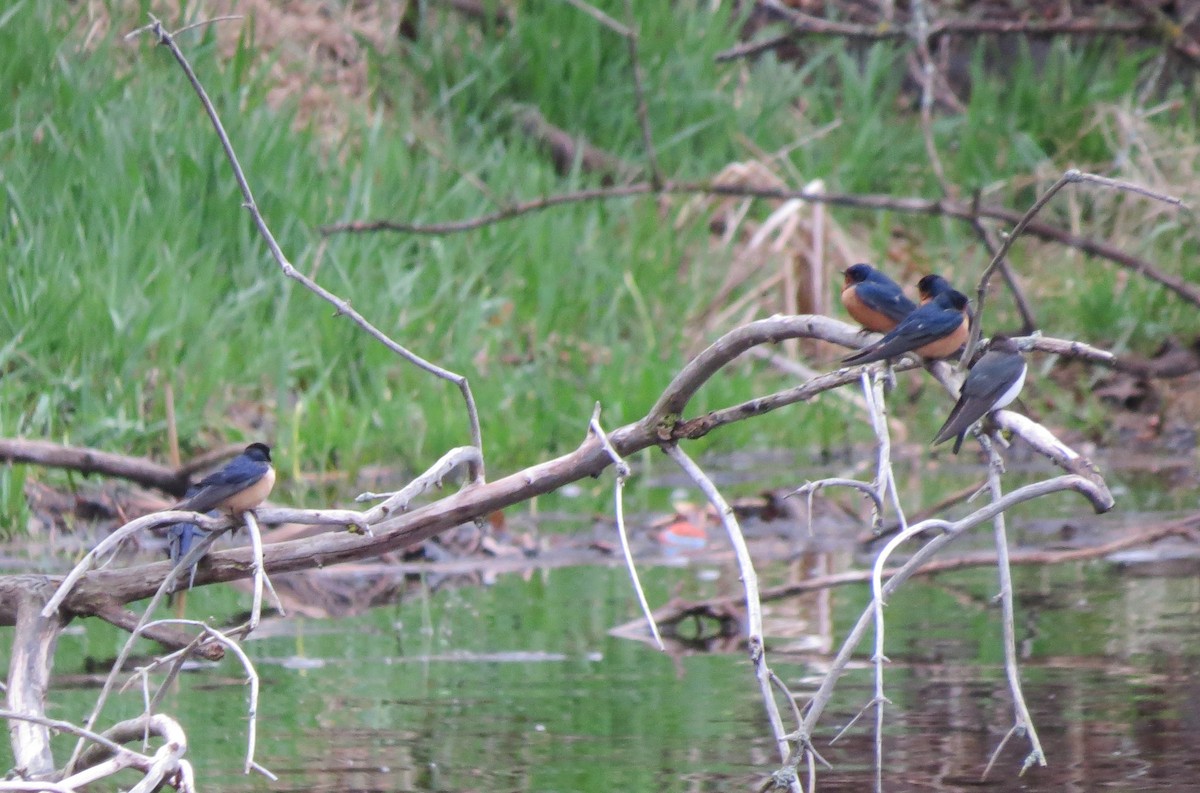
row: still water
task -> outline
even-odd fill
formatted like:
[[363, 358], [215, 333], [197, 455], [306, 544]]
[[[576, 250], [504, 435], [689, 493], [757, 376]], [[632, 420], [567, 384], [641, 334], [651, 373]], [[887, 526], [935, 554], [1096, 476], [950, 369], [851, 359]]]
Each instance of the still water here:
[[[184, 674], [162, 707], [182, 720], [192, 743], [189, 754], [203, 790], [231, 791], [716, 791], [757, 789], [776, 761], [749, 663], [742, 651], [662, 653], [643, 643], [610, 636], [610, 628], [638, 616], [626, 574], [620, 567], [588, 566], [503, 575], [490, 587], [414, 586], [400, 602], [339, 620], [290, 617], [269, 620], [247, 648], [262, 678], [257, 760], [280, 777], [277, 783], [240, 774], [245, 744], [246, 691], [240, 670], [231, 659]], [[889, 603], [885, 776], [886, 790], [1200, 790], [1200, 579], [1194, 574], [1149, 577], [1097, 563], [1015, 570], [1026, 695], [1051, 765], [1017, 776], [1026, 744], [1014, 739], [985, 783], [979, 774], [1011, 722], [992, 572], [985, 569], [912, 582]], [[767, 606], [770, 657], [776, 670], [801, 697], [811, 691], [834, 647], [869, 599], [864, 586], [849, 586]], [[830, 747], [828, 739], [872, 698], [866, 647], [855, 669], [841, 681], [816, 743], [835, 768], [819, 775], [820, 791], [861, 791], [872, 785], [870, 717]], [[80, 720], [96, 694], [85, 672], [88, 660], [110, 658], [123, 638], [95, 621], [85, 621], [60, 640], [52, 716]], [[724, 563], [704, 562], [643, 570], [650, 602], [738, 593], [736, 573]], [[233, 619], [249, 598], [226, 587], [191, 593], [187, 615]], [[805, 576], [810, 559], [775, 564], [760, 572], [769, 584]], [[106, 710], [106, 721], [135, 714], [142, 696], [135, 689]]]

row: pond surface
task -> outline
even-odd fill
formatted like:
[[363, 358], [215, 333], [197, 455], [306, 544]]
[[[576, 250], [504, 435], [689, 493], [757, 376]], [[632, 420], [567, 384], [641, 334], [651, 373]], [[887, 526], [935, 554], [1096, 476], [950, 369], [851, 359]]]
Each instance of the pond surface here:
[[[401, 603], [340, 620], [273, 619], [247, 647], [262, 677], [257, 760], [279, 776], [278, 783], [241, 775], [247, 691], [232, 660], [185, 673], [163, 705], [182, 719], [192, 740], [191, 756], [204, 789], [299, 791], [705, 791], [756, 789], [775, 762], [753, 676], [744, 652], [664, 654], [643, 643], [609, 636], [609, 628], [638, 615], [622, 569], [593, 566], [503, 576], [490, 588], [418, 589]], [[1024, 686], [1051, 765], [1017, 776], [1026, 744], [1014, 739], [983, 787], [994, 790], [1180, 790], [1200, 781], [1200, 578], [1121, 575], [1110, 564], [1096, 563], [1016, 570]], [[989, 602], [995, 573], [987, 569], [913, 582], [889, 603], [886, 733], [886, 790], [978, 790], [981, 770], [1011, 722], [997, 611]], [[869, 598], [864, 586], [850, 586], [767, 606], [772, 664], [797, 694], [811, 692], [829, 656], [819, 651], [838, 642]], [[873, 782], [871, 718], [864, 719], [832, 747], [827, 740], [872, 698], [866, 649], [853, 671], [843, 678], [816, 743], [835, 769], [821, 774], [819, 790], [865, 790]], [[79, 719], [96, 693], [83, 673], [86, 658], [110, 656], [121, 637], [92, 621], [62, 638], [57, 669], [59, 687], [52, 716]], [[651, 602], [738, 592], [732, 569], [701, 564], [643, 571]], [[188, 614], [220, 617], [242, 607], [242, 594], [213, 588], [190, 594]], [[108, 710], [109, 719], [134, 714], [141, 697], [135, 691]], [[796, 563], [775, 565], [764, 577], [777, 582], [799, 575]]]
[[[708, 653], [678, 645], [670, 654], [610, 632], [640, 615], [624, 568], [612, 561], [501, 574], [488, 586], [411, 581], [398, 602], [345, 617], [271, 617], [245, 646], [261, 676], [257, 761], [279, 776], [278, 782], [241, 774], [246, 742], [247, 687], [234, 660], [189, 668], [162, 704], [185, 725], [201, 789], [228, 791], [755, 791], [778, 764], [755, 680], [740, 639], [708, 642]], [[888, 791], [1200, 790], [1200, 577], [1193, 561], [1163, 566], [1163, 554], [1127, 553], [1121, 559], [1014, 569], [1022, 681], [1050, 765], [1018, 775], [1028, 744], [1014, 737], [985, 781], [980, 774], [1012, 723], [993, 568], [981, 568], [910, 581], [887, 605], [885, 787]], [[866, 585], [850, 585], [764, 605], [770, 664], [804, 704], [843, 638], [870, 600]], [[834, 744], [829, 742], [873, 697], [869, 636], [826, 711], [814, 743], [834, 767], [818, 776], [821, 791], [861, 791], [873, 788], [873, 714], [862, 719]], [[59, 644], [50, 716], [81, 722], [93, 703], [101, 670], [124, 643], [124, 635], [94, 619], [73, 624]], [[1015, 512], [1010, 534], [1013, 547], [1050, 547], [1080, 534], [1092, 537], [1161, 519], [1155, 514], [1091, 517], [1075, 496], [1059, 496]], [[641, 569], [650, 603], [739, 595], [743, 590], [727, 554]], [[763, 587], [870, 564], [855, 551], [855, 527], [841, 528], [800, 556], [758, 563]], [[246, 593], [220, 585], [193, 591], [186, 600], [186, 616], [235, 623], [250, 602]], [[966, 468], [902, 482], [902, 491], [927, 500], [978, 478], [979, 468]], [[1191, 497], [1128, 484], [1122, 501], [1142, 509], [1180, 509]], [[135, 687], [108, 706], [102, 724], [137, 714], [142, 697]], [[594, 532], [590, 518], [562, 528], [578, 533]], [[542, 518], [565, 504], [546, 499]], [[6, 655], [11, 632], [0, 632], [0, 652]], [[61, 737], [58, 756], [65, 757], [70, 743]]]

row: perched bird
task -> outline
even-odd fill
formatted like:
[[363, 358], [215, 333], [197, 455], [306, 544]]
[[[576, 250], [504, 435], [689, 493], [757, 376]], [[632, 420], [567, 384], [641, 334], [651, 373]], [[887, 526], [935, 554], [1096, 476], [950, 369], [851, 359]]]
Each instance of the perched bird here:
[[936, 274], [929, 274], [922, 277], [918, 282], [917, 286], [921, 304], [923, 305], [931, 301], [938, 295], [944, 292], [954, 289], [947, 280], [941, 276]]
[[843, 273], [845, 280], [841, 300], [850, 316], [868, 330], [883, 333], [889, 332], [917, 307], [903, 292], [902, 288], [883, 273], [867, 264], [859, 263], [847, 268]]
[[962, 385], [959, 398], [946, 421], [933, 440], [934, 446], [956, 436], [953, 452], [957, 454], [970, 427], [986, 415], [1011, 403], [1021, 391], [1026, 377], [1027, 366], [1015, 342], [1005, 335], [997, 334], [992, 338], [987, 351], [970, 369]]
[[966, 296], [956, 290], [950, 289], [937, 296], [927, 304], [920, 306], [883, 338], [857, 352], [842, 358], [843, 362], [850, 364], [861, 364], [897, 357], [907, 352], [914, 351], [925, 358], [941, 358], [949, 356], [961, 347], [968, 338], [969, 322], [966, 312], [968, 301]]
[[216, 510], [235, 516], [259, 506], [269, 495], [275, 480], [275, 472], [271, 465], [270, 448], [264, 443], [252, 443], [240, 454], [223, 467], [203, 479], [194, 486], [195, 491], [172, 509], [205, 512]]
[[[168, 530], [168, 550], [171, 563], [176, 566], [180, 561], [190, 550], [197, 540], [205, 536], [207, 532], [194, 523], [178, 523], [171, 526]], [[192, 587], [196, 573], [196, 565], [193, 564], [190, 569], [188, 588]], [[184, 499], [196, 496], [199, 488], [194, 485], [188, 489]], [[210, 516], [215, 516], [217, 512], [209, 512]]]

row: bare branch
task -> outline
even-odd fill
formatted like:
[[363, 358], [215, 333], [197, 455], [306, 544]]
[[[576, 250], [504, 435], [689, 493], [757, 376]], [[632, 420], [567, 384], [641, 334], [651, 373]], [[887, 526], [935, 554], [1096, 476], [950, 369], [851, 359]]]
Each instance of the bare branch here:
[[87, 475], [94, 473], [122, 478], [144, 486], [156, 488], [171, 493], [181, 495], [187, 489], [189, 474], [181, 469], [173, 469], [144, 458], [133, 457], [81, 447], [66, 446], [47, 441], [19, 439], [0, 439], [0, 461], [15, 463], [30, 463], [42, 466], [75, 470]]
[[601, 406], [597, 401], [589, 425], [589, 431], [600, 441], [603, 448], [612, 461], [616, 472], [614, 480], [614, 512], [617, 530], [623, 553], [634, 589], [652, 635], [659, 649], [665, 651], [665, 647], [639, 578], [628, 538], [623, 511], [623, 491], [624, 485], [631, 472], [630, 467], [610, 443], [599, 422]]
[[[791, 753], [789, 744], [772, 688], [771, 673], [767, 664], [764, 645], [761, 605], [759, 600], [757, 578], [752, 559], [736, 517], [716, 486], [698, 465], [676, 444], [667, 444], [663, 449], [700, 489], [717, 512], [734, 550], [745, 595], [747, 614], [747, 637], [750, 659], [754, 665], [766, 711], [782, 762], [786, 763]], [[798, 791], [798, 780], [795, 784]]]
[[362, 519], [368, 526], [394, 514], [407, 511], [413, 499], [435, 488], [440, 488], [445, 478], [458, 467], [465, 466], [470, 470], [474, 463], [481, 463], [479, 450], [474, 447], [457, 447], [447, 452], [432, 466], [399, 491], [381, 494], [365, 493], [359, 495], [355, 500], [361, 502], [383, 498], [384, 502], [362, 513]]
[[[1092, 480], [1078, 475], [1064, 475], [1052, 479], [1027, 485], [1014, 491], [957, 521], [933, 519], [910, 525], [907, 531], [910, 537], [930, 529], [944, 532], [921, 547], [879, 590], [879, 597], [885, 599], [946, 545], [964, 534], [968, 530], [989, 520], [1018, 504], [1057, 492], [1072, 490], [1088, 498], [1094, 505], [1104, 502], [1106, 491], [1100, 491]], [[855, 626], [850, 632], [808, 705], [805, 720], [805, 730], [811, 734], [830, 699], [836, 684], [874, 617], [874, 602], [864, 610]]]
[[[750, 323], [727, 333], [690, 361], [672, 380], [642, 423], [662, 426], [664, 431], [679, 417], [696, 391], [720, 369], [750, 348], [761, 344], [778, 342], [788, 338], [817, 338], [855, 348], [862, 344], [862, 334], [858, 328], [828, 317], [813, 315], [779, 316]], [[852, 376], [847, 382], [857, 380], [862, 369], [855, 368], [838, 371], [851, 372]], [[666, 440], [671, 436], [663, 434], [662, 439]]]
[[[1161, 40], [1160, 26], [1150, 21], [1104, 21], [1072, 18], [1052, 21], [1013, 19], [947, 19], [929, 25], [925, 38], [934, 40], [949, 36], [971, 36], [1021, 34], [1029, 36], [1133, 36], [1154, 41]], [[823, 19], [790, 8], [778, 2], [761, 2], [793, 27], [786, 33], [739, 45], [717, 54], [716, 61], [723, 62], [756, 56], [806, 35], [829, 36], [867, 41], [901, 40], [911, 38], [905, 27], [886, 18], [868, 24], [857, 24]]]
[[[872, 210], [948, 217], [974, 224], [982, 218], [1017, 224], [1022, 218], [1021, 214], [1007, 208], [988, 205], [967, 204], [943, 198], [938, 200], [875, 194], [854, 194], [832, 193], [816, 190], [793, 190], [703, 182], [666, 181], [659, 192], [648, 182], [608, 188], [599, 188], [549, 196], [513, 205], [504, 209], [467, 220], [428, 224], [407, 223], [389, 220], [357, 221], [322, 226], [321, 233], [397, 232], [436, 235], [466, 232], [549, 208], [573, 203], [634, 197], [654, 193], [712, 195], [803, 201]], [[1164, 271], [1145, 260], [1106, 242], [1081, 236], [1035, 219], [1027, 219], [1023, 231], [1037, 238], [1077, 249], [1088, 255], [1109, 260], [1167, 288], [1191, 304], [1200, 307], [1200, 288], [1181, 277]]]
[[40, 608], [46, 594], [41, 586], [19, 591], [16, 595], [16, 626], [10, 655], [6, 699], [9, 712], [19, 715], [20, 723], [9, 726], [14, 765], [30, 777], [46, 777], [55, 769], [45, 717], [46, 696], [50, 686], [50, 676], [57, 640], [64, 624], [59, 614], [43, 615]]
[[0, 710], [0, 718], [36, 724], [62, 732], [79, 736], [108, 749], [113, 752], [119, 752], [125, 749], [114, 740], [101, 734], [77, 726], [69, 722], [8, 710]]
[[[347, 302], [336, 296], [296, 269], [286, 257], [260, 212], [232, 144], [206, 91], [172, 36], [156, 18], [152, 20], [152, 30], [159, 43], [167, 47], [183, 71], [200, 101], [214, 128], [244, 199], [244, 206], [249, 212], [260, 235], [265, 242], [273, 258], [285, 276], [296, 281], [334, 307], [337, 315], [347, 317], [367, 333], [400, 357], [435, 377], [449, 381], [458, 387], [466, 404], [472, 444], [482, 450], [483, 446], [477, 408], [467, 378], [440, 367], [409, 351], [373, 325]], [[482, 477], [482, 463], [473, 472], [473, 478]]]
[[[416, 510], [391, 515], [371, 525], [376, 536], [364, 537], [338, 532], [267, 546], [263, 551], [266, 572], [274, 574], [369, 557], [418, 542], [441, 531], [602, 471], [612, 462], [598, 441], [588, 440], [575, 451], [491, 483], [473, 486]], [[851, 347], [863, 343], [855, 328], [827, 317], [799, 316], [765, 319], [729, 332], [688, 364], [668, 387], [650, 413], [638, 422], [607, 433], [612, 446], [623, 457], [664, 441], [702, 436], [715, 427], [806, 399], [861, 378], [862, 367], [840, 369], [793, 389], [687, 421], [671, 411], [683, 411], [695, 391], [721, 367], [752, 346], [789, 338], [821, 338]], [[154, 594], [171, 567], [165, 562], [123, 570], [101, 570], [83, 575], [63, 604], [72, 614], [94, 614], [97, 602], [130, 601]], [[1088, 460], [1056, 440], [1044, 428], [1016, 414], [1001, 410], [995, 418], [1067, 470], [1086, 476], [1093, 482], [1092, 493], [1105, 494], [1093, 503], [1100, 510], [1112, 507], [1112, 498]], [[250, 561], [244, 548], [209, 554], [209, 562], [197, 572], [197, 584], [246, 578]], [[353, 512], [258, 509], [257, 516], [263, 522], [293, 521], [355, 523]], [[218, 528], [230, 524], [189, 513], [155, 513], [141, 527], [190, 520]], [[0, 624], [11, 624], [16, 615], [4, 594], [20, 591], [21, 582], [0, 577]], [[896, 365], [897, 372], [918, 366], [907, 358]], [[931, 370], [944, 376], [948, 368], [940, 364]], [[432, 477], [445, 466], [437, 466], [428, 473]]]
[[[1005, 518], [1002, 511], [993, 520], [995, 544], [1000, 587], [999, 598], [1001, 605], [1005, 668], [1015, 712], [1014, 727], [1018, 733], [1027, 736], [1032, 749], [1025, 765], [1035, 762], [1040, 765], [1046, 765], [1046, 758], [1039, 739], [1036, 728], [1023, 695], [1016, 646], [1014, 597]], [[994, 445], [984, 435], [982, 440], [989, 457], [989, 470], [988, 485], [993, 500], [1003, 499], [1001, 476], [1003, 470], [1003, 462]]]
[[1025, 212], [1006, 236], [1001, 246], [980, 277], [977, 289], [974, 318], [963, 360], [969, 360], [977, 346], [981, 335], [981, 319], [985, 305], [987, 288], [991, 277], [1018, 237], [1023, 233], [1040, 210], [1065, 186], [1072, 183], [1089, 182], [1116, 189], [1136, 193], [1175, 206], [1191, 215], [1192, 209], [1180, 199], [1131, 183], [1099, 176], [1070, 168]]
[[[1140, 531], [1125, 534], [1113, 541], [1094, 546], [1064, 550], [1030, 550], [1010, 552], [1009, 561], [1013, 566], [1053, 565], [1107, 558], [1123, 550], [1152, 544], [1166, 538], [1179, 536], [1195, 541], [1200, 518], [1199, 514], [1181, 520], [1155, 525]], [[760, 598], [763, 603], [842, 586], [870, 583], [875, 573], [874, 569], [861, 569], [824, 575], [760, 590]], [[658, 622], [671, 625], [690, 617], [726, 612], [742, 601], [741, 597], [723, 596], [699, 601], [674, 601], [657, 609], [654, 614]], [[914, 576], [935, 576], [940, 574], [982, 567], [996, 567], [997, 557], [995, 552], [982, 551], [962, 554], [929, 562], [913, 573]], [[880, 575], [885, 578], [895, 576], [902, 568], [892, 567], [881, 570]], [[621, 632], [634, 627], [634, 623], [628, 623], [613, 630]]]
[[51, 617], [56, 613], [75, 585], [87, 572], [95, 567], [98, 559], [113, 551], [130, 536], [144, 530], [174, 523], [191, 522], [211, 531], [221, 526], [221, 521], [199, 513], [184, 511], [164, 511], [151, 514], [131, 521], [112, 533], [87, 553], [65, 578], [58, 589], [45, 605], [42, 611], [43, 617]]

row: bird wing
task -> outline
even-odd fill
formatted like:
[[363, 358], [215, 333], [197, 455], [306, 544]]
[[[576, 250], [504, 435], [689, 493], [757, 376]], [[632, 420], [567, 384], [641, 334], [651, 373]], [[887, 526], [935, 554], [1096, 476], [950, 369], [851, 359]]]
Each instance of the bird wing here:
[[962, 315], [959, 311], [939, 309], [935, 312], [928, 312], [918, 309], [892, 331], [873, 344], [843, 359], [847, 363], [866, 363], [896, 357], [904, 353], [914, 350], [949, 334], [962, 324]]
[[1006, 353], [988, 352], [972, 368], [963, 384], [959, 398], [946, 421], [933, 440], [935, 445], [957, 435], [961, 436], [973, 424], [988, 413], [1011, 402], [1016, 396], [1023, 384], [1026, 366], [1021, 356]]
[[264, 477], [269, 469], [269, 464], [242, 458], [235, 458], [231, 463], [197, 483], [197, 492], [176, 506], [175, 509], [207, 512], [215, 508], [232, 496], [253, 485]]
[[1022, 357], [1016, 354], [987, 352], [970, 372], [963, 386], [963, 395], [985, 401], [990, 405], [989, 410], [1006, 405], [1016, 398], [1016, 391], [1003, 400], [1008, 390], [1018, 383], [1023, 384], [1026, 364]]
[[915, 310], [916, 305], [908, 298], [904, 294], [896, 284], [890, 282], [882, 283], [869, 280], [856, 285], [856, 291], [861, 302], [869, 308], [882, 314], [894, 322], [899, 323]]

